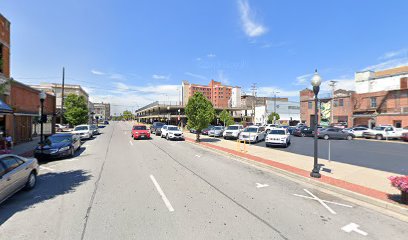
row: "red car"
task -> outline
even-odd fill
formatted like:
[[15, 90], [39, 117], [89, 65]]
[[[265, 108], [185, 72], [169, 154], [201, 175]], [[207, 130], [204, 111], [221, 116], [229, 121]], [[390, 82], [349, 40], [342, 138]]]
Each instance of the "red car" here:
[[144, 125], [134, 125], [132, 129], [132, 136], [134, 140], [139, 139], [150, 139], [150, 133], [146, 126]]
[[401, 139], [405, 141], [408, 141], [408, 133], [403, 133]]

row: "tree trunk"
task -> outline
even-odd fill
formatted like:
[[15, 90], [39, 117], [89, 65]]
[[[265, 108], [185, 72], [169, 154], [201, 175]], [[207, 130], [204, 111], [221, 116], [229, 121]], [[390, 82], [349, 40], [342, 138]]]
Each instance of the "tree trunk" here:
[[198, 130], [196, 133], [196, 142], [200, 142], [200, 133]]

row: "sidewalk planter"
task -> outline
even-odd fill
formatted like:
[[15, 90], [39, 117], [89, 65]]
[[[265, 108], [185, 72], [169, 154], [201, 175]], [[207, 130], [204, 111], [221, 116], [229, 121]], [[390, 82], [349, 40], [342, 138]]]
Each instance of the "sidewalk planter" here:
[[408, 176], [392, 176], [388, 178], [391, 182], [391, 185], [397, 188], [401, 191], [401, 202], [404, 204], [408, 204]]

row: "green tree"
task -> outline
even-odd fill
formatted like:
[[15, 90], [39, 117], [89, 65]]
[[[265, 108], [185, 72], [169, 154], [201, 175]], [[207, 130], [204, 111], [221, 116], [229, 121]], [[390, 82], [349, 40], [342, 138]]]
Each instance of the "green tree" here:
[[89, 118], [88, 115], [88, 105], [86, 100], [84, 96], [79, 96], [74, 94], [70, 94], [66, 97], [64, 105], [65, 110], [64, 115], [64, 116], [68, 123], [74, 126], [87, 123]]
[[196, 92], [189, 100], [185, 108], [185, 112], [188, 119], [187, 125], [189, 129], [193, 128], [197, 131], [196, 137], [196, 141], [199, 142], [200, 138], [201, 131], [209, 125], [214, 119], [215, 115], [215, 111], [211, 102], [200, 92]]
[[231, 125], [235, 123], [234, 120], [234, 119], [226, 109], [224, 109], [220, 114], [219, 116], [220, 120], [224, 123], [224, 127], [227, 126]]
[[[280, 117], [278, 113], [274, 112], [272, 112], [268, 117], [268, 121], [266, 121], [270, 124], [274, 123], [274, 120], [276, 121], [280, 119]], [[275, 119], [274, 118], [275, 116]]]
[[133, 119], [133, 115], [131, 111], [127, 110], [125, 110], [122, 115], [122, 116], [125, 120], [129, 120]]

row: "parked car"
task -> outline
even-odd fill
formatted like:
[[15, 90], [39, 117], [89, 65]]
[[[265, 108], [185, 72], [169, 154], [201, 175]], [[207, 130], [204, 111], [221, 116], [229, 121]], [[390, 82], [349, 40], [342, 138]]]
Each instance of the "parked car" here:
[[404, 132], [402, 135], [401, 139], [404, 141], [408, 141], [408, 132]]
[[168, 140], [184, 140], [184, 136], [182, 132], [177, 126], [171, 125], [165, 125], [162, 127], [162, 131], [161, 135], [162, 139], [163, 137], [167, 139]]
[[265, 131], [268, 132], [273, 129], [277, 128], [279, 126], [276, 124], [267, 124], [265, 127]]
[[91, 125], [79, 125], [74, 128], [74, 130], [70, 133], [80, 136], [80, 139], [91, 139], [93, 136], [93, 131], [90, 126]]
[[190, 128], [192, 129], [189, 129], [190, 133], [196, 134], [197, 132], [194, 128]]
[[59, 124], [55, 124], [56, 131], [58, 132], [62, 132], [68, 128], [66, 125]]
[[370, 129], [363, 127], [355, 127], [351, 128], [345, 129], [343, 130], [350, 132], [348, 133], [352, 133], [355, 137], [363, 137], [363, 132], [367, 131]]
[[208, 133], [211, 129], [213, 126], [211, 125], [201, 131], [202, 134], [204, 135], [208, 135]]
[[243, 130], [243, 126], [241, 125], [231, 125], [226, 128], [226, 129], [223, 133], [224, 140], [225, 139], [238, 139], [239, 135], [242, 131]]
[[105, 120], [104, 123], [105, 125], [109, 125], [109, 121]]
[[150, 130], [151, 135], [153, 133], [155, 133], [157, 135], [156, 131], [159, 127], [160, 128], [165, 125], [165, 123], [159, 122], [155, 122], [151, 125]]
[[139, 139], [150, 139], [150, 133], [146, 126], [144, 125], [134, 125], [132, 128], [131, 136], [134, 140]]
[[250, 126], [249, 126], [242, 131], [239, 136], [239, 140], [244, 141], [244, 140], [249, 142], [251, 143], [255, 143], [264, 140], [266, 135], [265, 128], [266, 127]]
[[314, 130], [311, 128], [306, 126], [303, 126], [299, 127], [294, 130], [293, 131], [293, 135], [296, 136], [301, 137], [310, 136], [314, 136]]
[[162, 128], [164, 125], [162, 126], [154, 128], [156, 129], [154, 133], [156, 136], [161, 136]]
[[390, 125], [382, 125], [384, 126], [379, 126], [375, 127], [372, 129], [368, 129], [367, 131], [363, 132], [363, 137], [368, 139], [370, 138], [374, 138], [378, 140], [387, 139], [401, 139], [403, 133], [408, 132], [408, 130], [405, 130], [401, 128], [396, 128]]
[[92, 131], [93, 136], [98, 135], [100, 134], [99, 129], [96, 125], [90, 125], [90, 127]]
[[208, 136], [221, 137], [223, 136], [224, 128], [223, 126], [214, 126], [216, 127], [210, 128], [212, 129], [208, 131]]
[[265, 142], [266, 146], [269, 147], [274, 145], [278, 145], [286, 147], [291, 144], [290, 138], [290, 134], [287, 129], [283, 128], [275, 128], [277, 129], [273, 129], [266, 135]]
[[297, 127], [291, 126], [290, 125], [287, 129], [290, 134], [293, 135], [293, 133], [296, 128]]
[[0, 203], [4, 202], [8, 198], [12, 196], [15, 193], [24, 188], [30, 190], [35, 187], [39, 168], [38, 161], [34, 158], [24, 158], [16, 155], [10, 154], [6, 154], [4, 155], [0, 155]]
[[59, 134], [54, 134], [50, 136], [45, 140], [44, 144], [37, 146], [34, 152], [34, 156], [38, 159], [54, 159], [66, 157], [73, 157], [75, 153], [81, 146], [80, 136], [74, 134], [68, 133], [61, 133]]
[[318, 138], [322, 138], [326, 140], [331, 139], [344, 139], [351, 140], [355, 137], [354, 134], [351, 133], [340, 128], [331, 127], [319, 130], [318, 131], [317, 136], [318, 134]]

